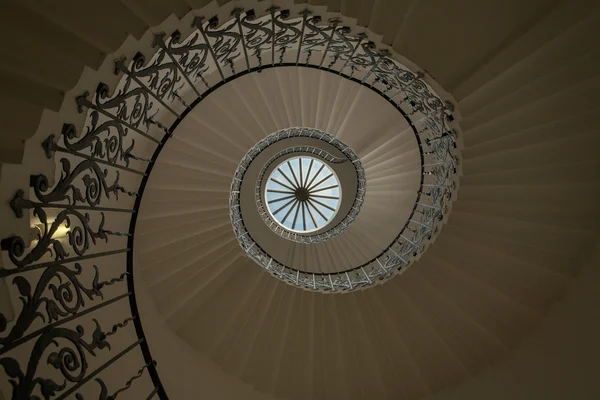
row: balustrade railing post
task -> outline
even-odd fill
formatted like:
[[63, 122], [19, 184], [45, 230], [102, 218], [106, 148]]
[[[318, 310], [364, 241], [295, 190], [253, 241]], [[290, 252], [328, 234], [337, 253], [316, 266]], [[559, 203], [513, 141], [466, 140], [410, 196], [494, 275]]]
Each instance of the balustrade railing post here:
[[[152, 45], [154, 47], [158, 46], [162, 50], [164, 51], [174, 64], [180, 73], [195, 93], [197, 97], [201, 97], [201, 93], [197, 89], [185, 72], [170, 50], [165, 41], [165, 33], [161, 32], [154, 35], [154, 39]], [[172, 37], [174, 38], [179, 36], [179, 32], [175, 32]]]
[[175, 111], [136, 77], [125, 64], [126, 60], [124, 56], [115, 61], [115, 74], [118, 74], [120, 72], [124, 73], [127, 77], [137, 83], [147, 94], [151, 96], [163, 106], [167, 110], [177, 118], [181, 115]]
[[241, 8], [237, 7], [233, 9], [232, 14], [235, 17], [238, 28], [239, 33], [243, 51], [245, 62], [246, 62], [247, 70], [251, 69], [250, 65], [249, 58], [246, 47], [244, 35], [241, 23], [240, 15], [244, 10]]
[[[90, 93], [86, 91], [81, 95], [76, 98], [76, 101], [79, 112], [83, 112], [83, 107], [96, 111], [113, 120], [117, 121], [126, 127], [146, 138], [158, 144], [160, 141], [143, 131], [129, 123], [119, 118], [115, 115], [99, 107], [87, 99]], [[106, 85], [102, 83], [98, 87], [103, 89]]]
[[[205, 18], [203, 17], [196, 17], [193, 23], [200, 31], [204, 41], [207, 45], [212, 58], [218, 71], [222, 81], [225, 81], [225, 78], [220, 66], [219, 62], [215, 54], [211, 44], [207, 37], [203, 22]], [[218, 17], [214, 17], [209, 20], [209, 27], [213, 26], [216, 27], [218, 23]]]
[[311, 11], [307, 9], [304, 9], [300, 14], [302, 15], [302, 19], [301, 32], [298, 48], [296, 60], [295, 65], [298, 67], [301, 54], [303, 41], [304, 39], [304, 34], [306, 23], [307, 18], [310, 14], [311, 16]]
[[343, 74], [343, 70], [345, 69], [352, 59], [364, 40], [368, 38], [367, 37], [366, 33], [362, 32], [357, 35], [358, 40], [354, 48], [350, 54], [349, 53], [348, 58], [340, 69], [338, 73], [341, 75]]
[[328, 52], [336, 31], [338, 24], [342, 22], [340, 18], [334, 18], [329, 20], [330, 24], [331, 24], [332, 30], [331, 34], [329, 38], [320, 63], [319, 62], [319, 67], [322, 67], [323, 64]]
[[275, 48], [276, 36], [275, 23], [275, 12], [280, 8], [278, 7], [273, 5], [266, 10], [271, 16], [272, 41], [271, 46], [272, 63], [271, 64], [273, 67], [275, 64]]

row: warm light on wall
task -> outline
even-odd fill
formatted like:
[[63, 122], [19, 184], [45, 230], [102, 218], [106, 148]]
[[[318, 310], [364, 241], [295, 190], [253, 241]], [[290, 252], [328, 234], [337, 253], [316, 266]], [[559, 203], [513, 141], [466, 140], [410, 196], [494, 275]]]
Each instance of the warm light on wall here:
[[[56, 230], [52, 236], [53, 239], [59, 239], [63, 238], [67, 236], [69, 231], [71, 229], [64, 224], [61, 224]], [[42, 236], [44, 231], [44, 225], [42, 224], [38, 224], [36, 225], [35, 226], [36, 234], [36, 238], [37, 240], [37, 235]], [[49, 228], [52, 226], [53, 221], [51, 221], [47, 223]]]

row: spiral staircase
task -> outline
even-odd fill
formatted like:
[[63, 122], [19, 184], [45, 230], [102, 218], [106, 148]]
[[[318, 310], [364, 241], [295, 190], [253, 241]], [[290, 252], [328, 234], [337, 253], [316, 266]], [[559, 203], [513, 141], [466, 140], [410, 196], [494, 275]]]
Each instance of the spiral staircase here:
[[[597, 92], [600, 87], [600, 4], [590, 0], [460, 1], [454, 2], [407, 0], [223, 1], [187, 0], [143, 2], [131, 0], [48, 3], [25, 0], [0, 5], [0, 19], [8, 47], [0, 64], [0, 103], [5, 135], [0, 136], [0, 239], [0, 399], [168, 399], [529, 399], [598, 398], [597, 368], [600, 243], [598, 239], [600, 171]], [[267, 208], [266, 177], [298, 155], [328, 162], [343, 189], [339, 209], [328, 226], [306, 235], [289, 232]]]

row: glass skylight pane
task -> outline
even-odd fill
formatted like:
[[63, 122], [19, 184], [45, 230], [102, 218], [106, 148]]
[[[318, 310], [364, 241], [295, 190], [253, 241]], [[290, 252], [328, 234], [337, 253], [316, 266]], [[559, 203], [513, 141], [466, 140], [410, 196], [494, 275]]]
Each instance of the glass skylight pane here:
[[267, 181], [265, 197], [267, 204], [267, 209], [275, 221], [285, 228], [300, 233], [306, 233], [319, 230], [331, 222], [338, 210], [341, 202], [341, 188], [337, 176], [329, 166], [317, 158], [306, 156], [301, 156], [284, 160], [273, 170]]

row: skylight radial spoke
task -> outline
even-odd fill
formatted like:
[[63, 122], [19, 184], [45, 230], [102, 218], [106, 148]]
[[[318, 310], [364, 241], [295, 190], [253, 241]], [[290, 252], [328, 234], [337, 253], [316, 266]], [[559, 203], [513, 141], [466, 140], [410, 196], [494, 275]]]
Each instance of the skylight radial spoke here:
[[308, 173], [307, 171], [305, 182], [308, 182], [309, 176], [310, 178], [310, 173], [312, 169], [314, 163], [314, 159], [311, 158], [310, 165], [309, 163]]
[[295, 202], [290, 208], [285, 215], [281, 222], [282, 224], [285, 223], [286, 220], [288, 216], [289, 216], [297, 202], [297, 199]]
[[277, 193], [288, 194], [292, 194], [295, 192], [290, 190], [286, 191], [276, 190], [268, 189], [267, 192], [272, 193]]
[[293, 202], [298, 200], [296, 200], [295, 198], [291, 200], [283, 206], [276, 210], [273, 214], [276, 214], [283, 209]]
[[270, 178], [272, 179], [270, 180], [280, 185], [290, 189], [293, 193], [295, 190], [294, 188], [287, 185], [281, 182], [274, 178]]
[[306, 208], [308, 211], [310, 217], [315, 227], [318, 227], [318, 225], [313, 215], [311, 210], [310, 209], [310, 204], [308, 201], [306, 204]]
[[313, 193], [320, 192], [326, 190], [337, 188], [340, 186], [336, 184], [337, 185], [332, 185], [327, 187], [315, 190], [310, 190], [311, 196], [312, 194]]
[[336, 200], [340, 198], [338, 197], [332, 196], [316, 195], [312, 195], [311, 193], [311, 197], [323, 198], [328, 199], [332, 199]]
[[309, 183], [305, 186], [308, 188], [310, 188], [312, 183], [313, 183], [316, 178], [325, 167], [325, 163], [324, 165], [323, 163], [316, 173]]
[[308, 204], [314, 208], [317, 212], [323, 219], [327, 220], [327, 217], [311, 202], [313, 201], [309, 199]]
[[301, 203], [302, 207], [302, 215], [304, 227], [304, 228], [302, 229], [307, 230], [306, 217], [305, 206], [305, 202], [303, 202]]
[[312, 198], [308, 200], [311, 201], [313, 201], [318, 204], [334, 212], [336, 211], [335, 209], [321, 202], [320, 201], [313, 198]]
[[298, 161], [299, 167], [299, 171], [300, 187], [304, 187], [303, 184], [303, 177], [302, 162], [302, 158], [299, 158]]
[[292, 198], [295, 198], [295, 195], [291, 195], [289, 196], [281, 197], [276, 199], [267, 201], [270, 204], [278, 202]]
[[297, 186], [295, 187], [302, 187], [301, 182], [300, 184], [296, 176], [294, 169], [291, 164], [289, 160], [287, 163], [289, 168], [290, 168], [294, 181], [295, 182]]
[[292, 229], [295, 229], [298, 215], [300, 210], [300, 205], [298, 204], [296, 204], [296, 210], [294, 218], [292, 225]]
[[288, 175], [283, 172], [279, 166], [277, 169], [282, 175], [294, 188], [294, 190], [298, 188], [294, 182], [288, 177]]
[[327, 180], [333, 176], [333, 172], [326, 177], [322, 179], [316, 184], [307, 188], [310, 190], [313, 189], [319, 186], [319, 185]]

